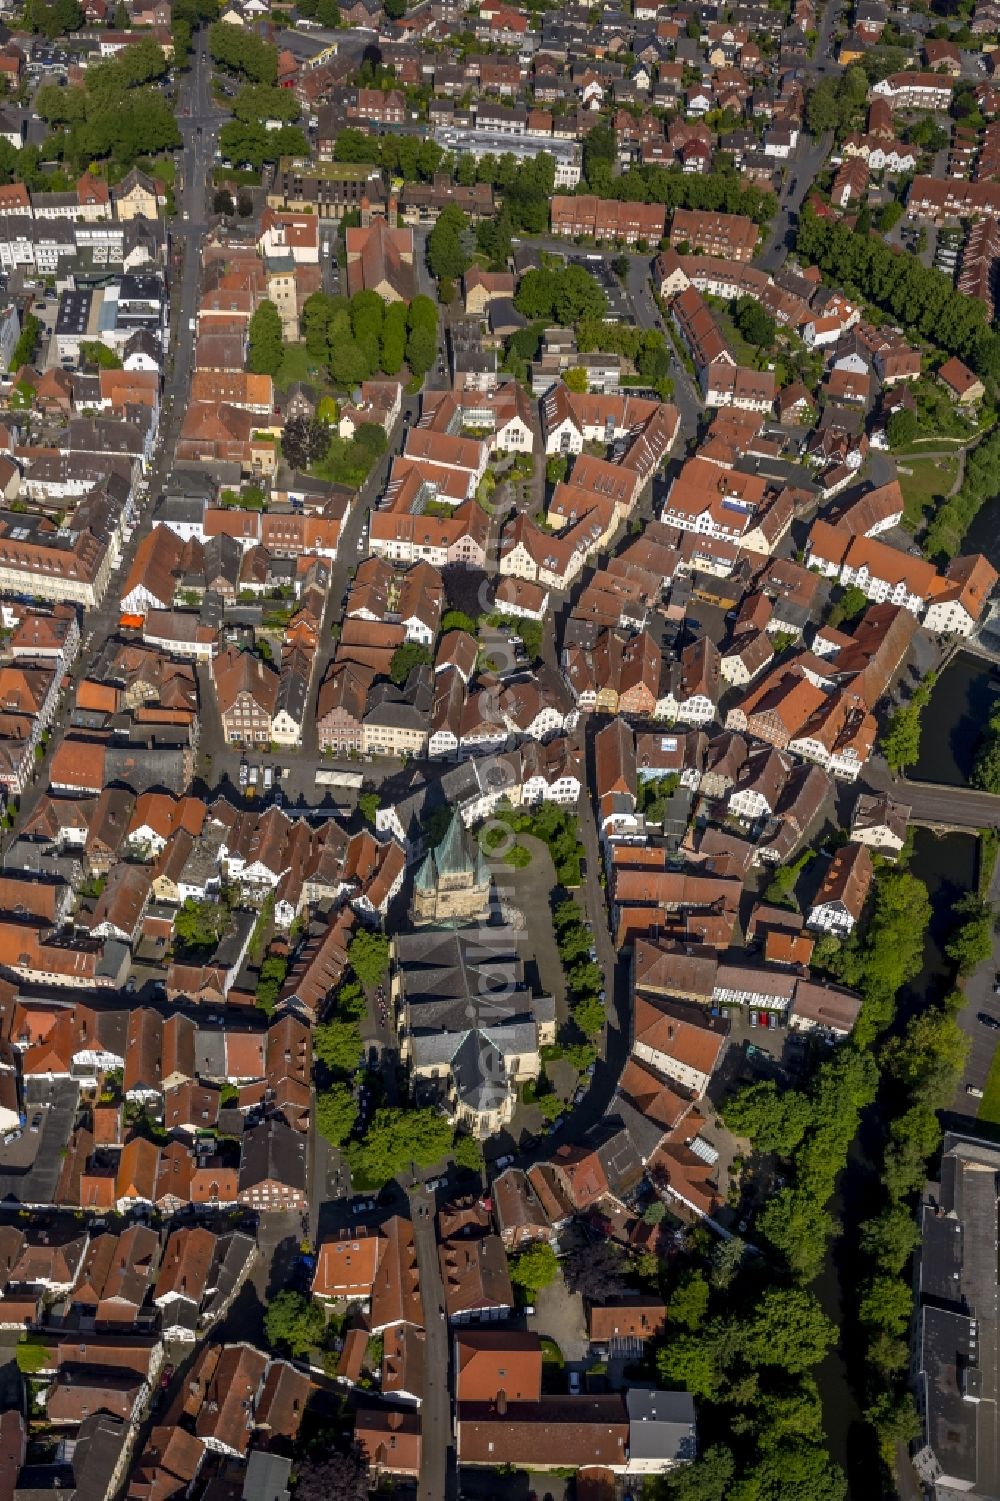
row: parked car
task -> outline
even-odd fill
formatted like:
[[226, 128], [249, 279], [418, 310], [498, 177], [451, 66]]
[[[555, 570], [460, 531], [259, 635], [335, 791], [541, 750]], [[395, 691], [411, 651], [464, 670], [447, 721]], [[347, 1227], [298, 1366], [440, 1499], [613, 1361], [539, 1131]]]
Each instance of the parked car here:
[[1000, 1031], [1000, 1021], [984, 1012], [979, 1012], [976, 1019], [984, 1026], [991, 1030]]
[[569, 1394], [575, 1396], [581, 1394], [582, 1388], [581, 1377], [579, 1371], [571, 1370], [568, 1377], [568, 1384]]
[[514, 1160], [513, 1155], [509, 1154], [505, 1154], [496, 1160], [494, 1167], [496, 1171], [502, 1171], [511, 1165]]

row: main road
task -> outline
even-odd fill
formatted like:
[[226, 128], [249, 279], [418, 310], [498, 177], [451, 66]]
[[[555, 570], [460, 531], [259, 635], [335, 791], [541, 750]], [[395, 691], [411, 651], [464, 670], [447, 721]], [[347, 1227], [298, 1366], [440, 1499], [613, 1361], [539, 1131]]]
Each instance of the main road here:
[[[159, 427], [137, 523], [126, 544], [118, 567], [109, 579], [101, 606], [86, 613], [83, 625], [83, 646], [71, 673], [74, 682], [86, 673], [88, 662], [95, 660], [118, 625], [122, 584], [140, 542], [150, 529], [152, 512], [172, 471], [177, 440], [194, 363], [194, 336], [191, 328], [198, 306], [201, 237], [208, 228], [208, 190], [214, 158], [216, 134], [221, 120], [211, 98], [211, 68], [204, 49], [204, 34], [195, 34], [193, 66], [180, 77], [177, 96], [178, 121], [183, 143], [176, 166], [181, 187], [176, 196], [176, 215], [168, 224], [168, 242], [181, 252], [180, 278], [171, 285], [170, 324]], [[48, 781], [45, 762], [41, 762], [20, 800], [15, 832], [27, 821]], [[64, 692], [48, 748], [54, 749], [71, 716], [74, 688]]]

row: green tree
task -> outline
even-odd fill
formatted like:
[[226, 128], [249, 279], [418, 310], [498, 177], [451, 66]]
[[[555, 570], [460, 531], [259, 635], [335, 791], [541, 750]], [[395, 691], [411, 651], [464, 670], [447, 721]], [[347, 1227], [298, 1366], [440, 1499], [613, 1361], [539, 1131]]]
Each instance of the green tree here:
[[710, 1295], [710, 1288], [703, 1274], [696, 1270], [686, 1274], [671, 1293], [669, 1301], [669, 1314], [671, 1323], [692, 1332], [697, 1331], [703, 1324], [707, 1313]]
[[477, 629], [477, 623], [473, 618], [463, 611], [456, 609], [445, 610], [441, 619], [440, 628], [442, 635], [453, 630], [461, 630], [466, 632], [470, 635], [475, 636]]
[[960, 976], [968, 976], [991, 956], [993, 947], [994, 915], [990, 905], [974, 892], [967, 892], [952, 907], [952, 914], [958, 924], [945, 945], [945, 951], [956, 965]]
[[588, 184], [592, 182], [595, 168], [598, 164], [603, 164], [610, 174], [617, 160], [617, 143], [613, 127], [610, 122], [601, 122], [590, 129], [584, 137], [582, 168], [584, 176]]
[[384, 1108], [377, 1111], [363, 1143], [350, 1142], [346, 1150], [351, 1170], [359, 1182], [373, 1186], [381, 1185], [407, 1171], [412, 1163], [420, 1168], [432, 1168], [451, 1153], [453, 1131], [447, 1121], [433, 1109], [405, 1110]]
[[286, 1290], [277, 1294], [266, 1307], [264, 1318], [264, 1331], [269, 1344], [296, 1357], [305, 1356], [322, 1338], [325, 1326], [324, 1312], [319, 1304], [299, 1292]]
[[861, 615], [867, 608], [869, 603], [867, 595], [857, 585], [849, 585], [843, 592], [840, 598], [831, 610], [828, 619], [829, 626], [836, 628], [845, 622], [851, 622]]
[[722, 1378], [720, 1341], [717, 1336], [707, 1336], [704, 1332], [683, 1334], [670, 1339], [669, 1343], [657, 1352], [657, 1370], [662, 1381], [670, 1388], [682, 1388], [701, 1400], [718, 1400]]
[[39, 320], [33, 314], [28, 313], [24, 319], [20, 335], [13, 350], [8, 368], [10, 372], [16, 372], [33, 358], [41, 327]]
[[566, 370], [563, 375], [563, 381], [569, 391], [579, 394], [586, 394], [588, 390], [588, 379], [586, 370], [580, 367], [573, 367]]
[[358, 386], [374, 373], [371, 363], [362, 346], [350, 337], [332, 342], [329, 355], [331, 375], [338, 385], [350, 388]]
[[411, 329], [406, 344], [406, 360], [415, 377], [424, 377], [434, 364], [437, 354], [437, 341], [436, 332], [429, 330], [425, 325], [419, 325]]
[[481, 220], [476, 227], [476, 245], [478, 250], [489, 257], [491, 270], [504, 271], [513, 252], [513, 229], [510, 217], [505, 207], [496, 217]]
[[912, 1311], [913, 1298], [910, 1286], [898, 1277], [890, 1275], [877, 1275], [862, 1287], [858, 1309], [860, 1323], [878, 1328], [901, 1337], [908, 1327]]
[[919, 711], [910, 704], [896, 709], [889, 719], [886, 731], [881, 740], [881, 750], [890, 769], [896, 774], [919, 761], [921, 737], [921, 724]]
[[386, 935], [360, 928], [351, 939], [347, 952], [351, 967], [361, 985], [368, 989], [373, 989], [387, 976], [389, 968], [390, 942]]
[[964, 1069], [970, 1040], [959, 1024], [956, 1013], [963, 1001], [961, 992], [956, 992], [955, 1000], [958, 1004], [931, 1007], [915, 1015], [908, 1023], [904, 1035], [891, 1039], [884, 1051], [884, 1063], [889, 1074], [901, 1084], [912, 1103], [937, 1107], [942, 1099], [950, 1099]]
[[903, 1271], [919, 1242], [920, 1234], [916, 1219], [907, 1207], [893, 1203], [876, 1218], [862, 1226], [860, 1241], [862, 1251], [884, 1272], [897, 1276]]
[[530, 269], [522, 279], [515, 297], [515, 305], [528, 319], [546, 319], [554, 317], [561, 323], [572, 324], [586, 317], [602, 319], [607, 309], [607, 300], [603, 290], [594, 278], [581, 266], [570, 266], [562, 270]]
[[529, 1300], [533, 1300], [541, 1289], [554, 1282], [558, 1274], [558, 1263], [552, 1247], [541, 1241], [527, 1248], [509, 1261], [509, 1272], [512, 1284], [522, 1289]]
[[846, 1501], [846, 1482], [842, 1472], [831, 1464], [825, 1446], [789, 1443], [766, 1455], [745, 1477], [745, 1494], [757, 1501]]
[[331, 1145], [339, 1147], [349, 1137], [357, 1118], [357, 1106], [352, 1088], [347, 1082], [337, 1081], [327, 1089], [317, 1093], [316, 1102], [315, 1124], [320, 1133]]
[[102, 369], [115, 370], [123, 368], [121, 358], [109, 347], [100, 340], [81, 341], [79, 348], [82, 363], [96, 366]]
[[359, 343], [367, 337], [381, 338], [384, 323], [386, 307], [382, 299], [375, 291], [361, 290], [352, 297], [350, 303], [350, 315], [352, 331]]
[[459, 1132], [454, 1139], [452, 1157], [456, 1165], [473, 1173], [481, 1174], [484, 1168], [484, 1156], [482, 1143], [468, 1133]]
[[887, 424], [886, 432], [891, 449], [897, 449], [912, 442], [917, 435], [918, 427], [917, 414], [906, 406], [891, 415]]
[[358, 808], [365, 820], [374, 827], [377, 814], [381, 806], [381, 800], [378, 794], [374, 792], [367, 792], [360, 795], [358, 801]]
[[281, 317], [276, 306], [272, 301], [264, 299], [254, 313], [249, 322], [247, 368], [251, 373], [275, 376], [281, 366], [283, 353]]
[[405, 358], [407, 337], [406, 310], [402, 303], [394, 303], [387, 308], [384, 317], [381, 338], [381, 368], [388, 375], [396, 375], [402, 367]]
[[293, 124], [300, 118], [301, 110], [299, 102], [291, 91], [274, 86], [248, 84], [241, 87], [231, 103], [230, 108], [235, 119], [245, 124], [263, 124], [269, 120], [278, 120], [285, 124]]
[[606, 1019], [604, 1005], [597, 995], [588, 995], [573, 1005], [572, 1010], [573, 1020], [587, 1038], [593, 1039], [600, 1036]]
[[1000, 712], [996, 712], [989, 718], [983, 738], [978, 748], [970, 779], [972, 785], [982, 790], [994, 793], [1000, 792]]
[[406, 642], [394, 652], [390, 665], [390, 674], [393, 681], [399, 685], [405, 684], [411, 671], [416, 667], [429, 664], [433, 661], [429, 649], [419, 643]]
[[555, 485], [565, 480], [568, 469], [568, 460], [565, 454], [555, 454], [548, 459], [546, 465], [546, 478], [550, 484]]
[[256, 1003], [269, 1015], [273, 1012], [284, 984], [288, 968], [288, 961], [283, 955], [269, 955], [263, 961], [260, 968], [256, 993]]
[[755, 296], [747, 295], [738, 299], [735, 304], [734, 317], [737, 328], [748, 341], [756, 346], [768, 349], [773, 347], [777, 327], [774, 319], [762, 308]]
[[812, 1114], [807, 1100], [800, 1092], [788, 1090], [780, 1093], [773, 1081], [764, 1081], [747, 1086], [727, 1101], [722, 1112], [727, 1126], [737, 1135], [750, 1137], [758, 1151], [788, 1157], [798, 1147], [812, 1120]]
[[771, 1287], [763, 1292], [753, 1315], [742, 1330], [741, 1345], [743, 1358], [753, 1366], [775, 1366], [790, 1375], [803, 1373], [819, 1363], [836, 1342], [837, 1334], [835, 1327], [822, 1311], [816, 1299], [802, 1289]]
[[918, 974], [922, 965], [924, 945], [931, 912], [929, 900], [923, 883], [906, 871], [882, 871], [876, 884], [872, 912], [863, 943], [859, 951], [853, 981], [861, 986], [866, 1001], [854, 1033], [858, 1046], [866, 1047], [891, 1019], [897, 994], [907, 982]]
[[821, 1201], [806, 1189], [785, 1187], [769, 1199], [758, 1217], [756, 1230], [783, 1255], [794, 1277], [802, 1283], [811, 1282], [818, 1274], [823, 1264], [833, 1224]]
[[199, 901], [188, 897], [174, 916], [173, 930], [175, 939], [185, 952], [214, 951], [227, 915], [226, 908], [214, 900]]
[[308, 351], [313, 357], [326, 359], [328, 352], [328, 330], [335, 303], [334, 299], [321, 292], [314, 292], [306, 299], [302, 307], [301, 324], [302, 334]]
[[333, 1074], [351, 1076], [357, 1071], [363, 1050], [363, 1042], [357, 1021], [334, 1017], [314, 1027], [313, 1033], [313, 1057]]
[[671, 1501], [730, 1501], [735, 1494], [733, 1486], [735, 1462], [731, 1451], [722, 1444], [710, 1447], [692, 1463], [680, 1466], [663, 1480], [664, 1494]]
[[442, 210], [427, 240], [427, 260], [432, 273], [439, 279], [445, 278], [453, 280], [463, 276], [470, 262], [467, 244], [469, 227], [467, 217], [456, 204], [447, 204]]
[[217, 21], [209, 30], [209, 50], [214, 61], [233, 72], [240, 73], [254, 83], [272, 85], [276, 83], [278, 53], [277, 48], [263, 41], [253, 32]]

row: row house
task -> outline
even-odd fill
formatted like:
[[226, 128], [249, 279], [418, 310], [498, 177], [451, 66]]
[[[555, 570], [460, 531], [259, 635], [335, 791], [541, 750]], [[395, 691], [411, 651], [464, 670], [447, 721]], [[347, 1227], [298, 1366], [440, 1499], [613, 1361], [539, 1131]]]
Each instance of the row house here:
[[894, 110], [922, 109], [932, 111], [946, 111], [950, 109], [955, 85], [952, 79], [937, 73], [901, 72], [890, 75], [872, 86], [872, 97], [884, 98]]
[[553, 234], [576, 238], [589, 237], [599, 240], [619, 240], [634, 246], [639, 240], [657, 244], [664, 234], [665, 212], [661, 205], [600, 199], [591, 194], [573, 198], [556, 196], [551, 203], [551, 227]]
[[669, 240], [671, 248], [685, 247], [689, 250], [742, 262], [749, 262], [755, 253], [758, 239], [758, 229], [751, 219], [744, 215], [677, 208], [674, 212], [671, 222]]
[[966, 636], [971, 635], [996, 585], [998, 575], [981, 555], [952, 560], [943, 576], [931, 564], [870, 537], [854, 536], [841, 527], [817, 520], [811, 530], [806, 562], [825, 576], [862, 589], [871, 600], [899, 605], [921, 618], [929, 629], [941, 630], [945, 620], [949, 631]]

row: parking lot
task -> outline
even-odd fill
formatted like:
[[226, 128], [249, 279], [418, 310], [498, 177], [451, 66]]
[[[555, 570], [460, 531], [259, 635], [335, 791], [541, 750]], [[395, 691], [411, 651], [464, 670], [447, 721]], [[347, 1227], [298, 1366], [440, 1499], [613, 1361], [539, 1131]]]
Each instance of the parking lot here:
[[608, 299], [608, 310], [605, 316], [608, 321], [629, 322], [634, 321], [626, 290], [606, 257], [596, 254], [579, 254], [567, 257], [567, 264], [581, 266], [600, 284]]

